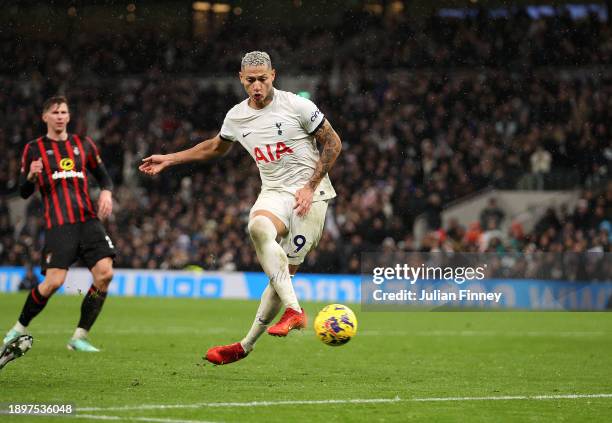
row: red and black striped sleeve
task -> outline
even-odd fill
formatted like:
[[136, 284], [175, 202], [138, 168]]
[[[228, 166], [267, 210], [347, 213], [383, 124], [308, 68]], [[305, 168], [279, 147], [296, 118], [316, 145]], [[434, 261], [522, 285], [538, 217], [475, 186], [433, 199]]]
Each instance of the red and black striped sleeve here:
[[87, 157], [87, 167], [93, 174], [100, 185], [101, 190], [107, 190], [112, 191], [113, 187], [112, 179], [111, 179], [105, 166], [100, 156], [99, 151], [96, 145], [90, 137], [86, 137], [86, 140], [89, 147]]
[[25, 147], [22, 156], [21, 163], [21, 167], [19, 180], [20, 192], [21, 197], [25, 199], [29, 198], [34, 192], [36, 188], [35, 183], [31, 182], [27, 178], [29, 172], [30, 166], [33, 160], [33, 155], [32, 148], [29, 142]]

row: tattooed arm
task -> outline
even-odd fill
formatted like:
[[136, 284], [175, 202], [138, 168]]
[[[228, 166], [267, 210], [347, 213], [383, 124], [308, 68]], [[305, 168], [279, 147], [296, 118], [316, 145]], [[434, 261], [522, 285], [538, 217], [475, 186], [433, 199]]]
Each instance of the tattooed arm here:
[[340, 153], [342, 148], [341, 140], [329, 122], [326, 119], [321, 126], [314, 134], [315, 138], [322, 146], [322, 151], [313, 174], [306, 186], [296, 192], [296, 203], [294, 207], [296, 209], [299, 216], [303, 216], [307, 214], [312, 203], [314, 191], [317, 187], [323, 178], [329, 171], [332, 167]]
[[308, 182], [308, 186], [313, 190], [317, 187], [323, 178], [329, 171], [335, 162], [340, 153], [342, 148], [341, 141], [338, 135], [332, 127], [329, 121], [325, 120], [321, 127], [315, 132], [315, 138], [323, 147], [320, 157], [312, 177]]

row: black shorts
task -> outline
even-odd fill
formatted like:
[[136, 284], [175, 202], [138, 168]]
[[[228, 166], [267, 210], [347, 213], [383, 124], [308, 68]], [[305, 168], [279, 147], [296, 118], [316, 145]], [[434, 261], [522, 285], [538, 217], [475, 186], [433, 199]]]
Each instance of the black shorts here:
[[96, 218], [82, 223], [68, 224], [48, 229], [45, 234], [45, 244], [41, 260], [41, 271], [44, 276], [48, 268], [56, 268], [67, 269], [79, 259], [90, 269], [101, 259], [107, 257], [115, 258], [116, 254], [114, 246], [110, 238], [107, 234], [101, 222]]

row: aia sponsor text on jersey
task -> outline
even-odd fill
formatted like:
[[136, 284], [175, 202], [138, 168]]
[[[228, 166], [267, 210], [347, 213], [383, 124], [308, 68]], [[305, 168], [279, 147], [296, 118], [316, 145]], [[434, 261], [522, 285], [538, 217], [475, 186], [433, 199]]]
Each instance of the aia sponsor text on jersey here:
[[274, 162], [280, 160], [283, 154], [292, 154], [294, 151], [283, 142], [277, 142], [275, 148], [273, 145], [269, 144], [259, 147], [254, 147], [253, 154], [258, 165], [261, 161], [267, 163]]

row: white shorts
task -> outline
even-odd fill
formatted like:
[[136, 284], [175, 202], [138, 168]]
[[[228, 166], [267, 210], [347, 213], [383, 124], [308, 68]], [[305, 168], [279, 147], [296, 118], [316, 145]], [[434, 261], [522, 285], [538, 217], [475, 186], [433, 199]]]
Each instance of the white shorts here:
[[311, 207], [307, 215], [302, 217], [298, 216], [294, 210], [295, 200], [295, 196], [289, 192], [271, 191], [263, 191], [258, 197], [250, 212], [250, 218], [256, 210], [265, 210], [270, 212], [280, 219], [285, 225], [288, 230], [288, 234], [282, 238], [280, 244], [287, 255], [289, 264], [296, 265], [300, 265], [309, 251], [318, 245], [323, 231], [328, 203], [328, 200], [321, 200], [313, 202]]

